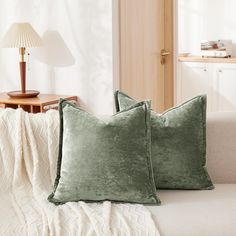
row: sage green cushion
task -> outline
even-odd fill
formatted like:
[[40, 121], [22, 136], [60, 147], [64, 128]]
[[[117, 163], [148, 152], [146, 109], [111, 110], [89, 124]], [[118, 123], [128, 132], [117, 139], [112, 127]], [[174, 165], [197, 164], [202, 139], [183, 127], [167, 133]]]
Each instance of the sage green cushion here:
[[100, 201], [109, 200], [115, 202], [121, 202], [138, 203], [154, 205], [159, 205], [161, 200], [157, 199], [150, 154], [151, 145], [150, 124], [150, 110], [146, 102], [142, 102], [138, 103], [124, 111], [105, 119], [99, 119], [79, 108], [77, 108], [69, 102], [62, 100], [59, 104], [61, 124], [60, 143], [57, 174], [53, 193], [48, 197], [49, 201], [58, 204], [70, 201]]
[[[177, 107], [168, 110], [162, 114], [158, 114], [152, 111], [151, 114], [151, 126], [152, 148], [152, 160], [156, 187], [160, 189], [212, 189], [214, 188], [205, 166], [206, 160], [205, 156], [206, 152], [206, 96], [198, 96]], [[136, 101], [124, 93], [117, 91], [115, 94], [116, 110], [120, 111], [138, 103]]]

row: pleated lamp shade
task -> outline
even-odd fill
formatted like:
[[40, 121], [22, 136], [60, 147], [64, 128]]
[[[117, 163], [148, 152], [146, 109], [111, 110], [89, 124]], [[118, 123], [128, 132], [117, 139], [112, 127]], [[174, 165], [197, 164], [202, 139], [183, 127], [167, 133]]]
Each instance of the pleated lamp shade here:
[[41, 38], [29, 23], [13, 23], [10, 28], [5, 35], [0, 44], [1, 47], [8, 48], [22, 48], [37, 47], [42, 46], [43, 43]]

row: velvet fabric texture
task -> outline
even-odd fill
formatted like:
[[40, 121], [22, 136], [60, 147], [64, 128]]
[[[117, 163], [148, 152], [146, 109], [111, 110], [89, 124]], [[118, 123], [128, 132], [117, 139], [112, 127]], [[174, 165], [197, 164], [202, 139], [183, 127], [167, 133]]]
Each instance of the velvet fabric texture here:
[[[209, 189], [213, 189], [214, 187], [205, 167], [206, 161], [205, 154], [206, 156], [206, 96], [198, 96], [177, 107], [168, 110], [162, 114], [158, 114], [152, 111], [151, 112], [151, 128], [152, 150], [152, 161], [156, 186], [157, 189], [194, 189], [198, 190]], [[131, 106], [137, 103], [136, 101], [124, 93], [117, 91], [115, 94], [115, 98], [116, 108], [118, 112]]]
[[120, 202], [139, 203], [151, 205], [159, 205], [160, 201], [156, 195], [155, 185], [150, 154], [151, 145], [150, 134], [150, 110], [146, 102], [141, 102], [115, 115], [105, 119], [99, 119], [81, 109], [76, 107], [68, 101], [62, 100], [59, 106], [61, 123], [59, 155], [58, 162], [57, 176], [55, 182], [53, 193], [48, 197], [49, 201], [56, 204], [60, 204], [71, 201], [84, 201], [88, 202], [109, 200], [115, 202]]

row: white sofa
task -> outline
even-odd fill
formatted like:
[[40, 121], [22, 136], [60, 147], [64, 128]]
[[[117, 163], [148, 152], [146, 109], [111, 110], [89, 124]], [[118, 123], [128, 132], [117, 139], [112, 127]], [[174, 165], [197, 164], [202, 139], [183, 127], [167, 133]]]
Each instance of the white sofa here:
[[162, 201], [162, 205], [158, 207], [148, 207], [153, 214], [162, 236], [236, 236], [236, 113], [230, 112], [223, 112], [221, 113], [209, 113], [207, 120], [207, 167], [210, 175], [215, 185], [215, 190], [195, 191], [179, 191], [165, 190], [159, 191], [158, 195]]
[[[51, 192], [55, 177], [58, 148], [58, 113], [52, 111], [46, 114], [31, 115], [17, 110], [0, 109], [0, 236], [31, 235], [47, 236], [88, 235], [95, 235], [94, 225], [102, 230], [105, 220], [109, 226], [117, 228], [117, 235], [124, 236], [128, 235], [153, 236], [158, 234], [153, 233], [153, 218], [158, 226], [161, 236], [236, 236], [236, 113], [218, 113], [209, 115], [207, 123], [207, 164], [209, 172], [216, 186], [215, 190], [193, 191], [177, 191], [171, 190], [159, 191], [158, 195], [162, 201], [162, 205], [147, 207], [153, 214], [152, 218], [145, 208], [136, 209], [136, 205], [129, 206], [113, 205], [112, 210], [106, 211], [112, 220], [108, 220], [107, 215], [95, 217], [94, 209], [90, 208], [91, 217], [87, 217], [88, 206], [83, 210], [84, 205], [70, 203], [57, 207], [47, 201], [48, 194]], [[128, 225], [131, 229], [128, 234], [122, 233]], [[105, 212], [93, 203], [93, 207], [98, 207], [98, 212]], [[139, 233], [142, 228], [145, 233]], [[103, 224], [98, 223], [100, 219]], [[122, 216], [122, 221], [118, 216]], [[83, 229], [79, 227], [83, 224]], [[134, 231], [139, 232], [134, 235]], [[101, 233], [97, 235], [105, 235]]]

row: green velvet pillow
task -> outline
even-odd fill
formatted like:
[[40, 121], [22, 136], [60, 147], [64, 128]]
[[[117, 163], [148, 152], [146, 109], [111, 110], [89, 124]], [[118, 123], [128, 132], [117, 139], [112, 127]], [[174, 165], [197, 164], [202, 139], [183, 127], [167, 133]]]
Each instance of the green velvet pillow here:
[[[206, 160], [205, 156], [206, 152], [206, 96], [198, 96], [175, 108], [168, 110], [162, 114], [158, 114], [152, 111], [151, 112], [151, 126], [152, 148], [152, 161], [156, 186], [159, 189], [213, 189], [214, 187], [208, 174], [205, 165]], [[116, 110], [120, 111], [138, 103], [134, 99], [121, 92], [117, 91], [115, 94]]]
[[105, 119], [99, 119], [81, 109], [76, 107], [68, 101], [62, 100], [59, 105], [61, 122], [60, 141], [57, 175], [55, 182], [53, 193], [48, 197], [49, 201], [58, 204], [64, 203], [70, 201], [100, 201], [109, 200], [115, 202], [121, 202], [138, 203], [154, 205], [159, 205], [161, 200], [157, 199], [150, 154], [151, 147], [150, 122], [150, 110], [146, 102], [142, 102], [138, 103], [124, 111]]

